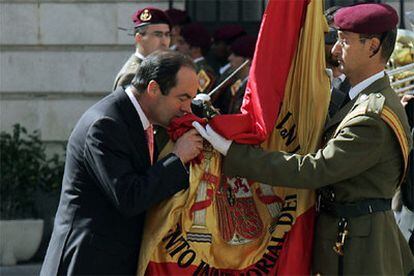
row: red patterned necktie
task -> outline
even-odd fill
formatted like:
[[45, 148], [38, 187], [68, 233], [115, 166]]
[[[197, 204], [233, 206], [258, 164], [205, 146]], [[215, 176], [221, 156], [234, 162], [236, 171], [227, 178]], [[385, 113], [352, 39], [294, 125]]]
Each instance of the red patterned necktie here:
[[150, 124], [148, 128], [145, 130], [148, 146], [149, 151], [150, 155], [151, 164], [153, 164], [154, 146], [154, 139], [153, 126]]

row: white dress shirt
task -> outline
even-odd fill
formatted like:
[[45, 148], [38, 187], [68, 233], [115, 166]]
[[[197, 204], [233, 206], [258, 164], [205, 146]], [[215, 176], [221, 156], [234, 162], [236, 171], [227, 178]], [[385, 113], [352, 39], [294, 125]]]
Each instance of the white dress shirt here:
[[131, 101], [139, 116], [139, 117], [145, 131], [149, 126], [150, 128], [150, 123], [148, 119], [142, 109], [140, 105], [135, 97], [133, 93], [134, 89], [136, 92], [136, 88], [134, 86], [130, 85], [126, 88], [126, 90], [125, 91]]
[[135, 54], [136, 57], [142, 60], [146, 59], [145, 58], [138, 50], [139, 49], [136, 49]]
[[375, 74], [359, 83], [350, 89], [349, 94], [350, 99], [352, 100], [356, 97], [357, 97], [359, 93], [370, 85], [377, 80], [383, 77], [384, 77], [385, 73], [384, 70], [376, 74]]

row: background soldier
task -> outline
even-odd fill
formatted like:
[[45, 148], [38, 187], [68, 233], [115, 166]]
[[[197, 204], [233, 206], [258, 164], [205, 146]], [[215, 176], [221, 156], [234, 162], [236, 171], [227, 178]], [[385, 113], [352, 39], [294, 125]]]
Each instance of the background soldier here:
[[242, 104], [247, 82], [252, 58], [253, 58], [256, 42], [256, 37], [251, 35], [245, 35], [236, 39], [231, 45], [231, 53], [228, 59], [230, 63], [231, 70], [235, 70], [241, 66], [246, 60], [250, 60], [236, 75], [233, 81], [214, 103], [215, 107], [220, 108], [220, 111], [225, 114], [233, 114], [240, 113], [240, 108]]
[[238, 38], [246, 34], [245, 29], [239, 25], [235, 24], [228, 24], [220, 27], [215, 30], [213, 36], [213, 43], [207, 59], [209, 63], [220, 77], [224, 75], [229, 75], [230, 69], [230, 65], [228, 61], [228, 58], [231, 53], [230, 45]]
[[181, 34], [181, 30], [183, 26], [189, 23], [191, 23], [191, 19], [187, 13], [186, 11], [176, 9], [172, 8], [165, 11], [171, 22], [171, 38], [170, 49], [172, 50], [176, 50], [177, 46], [177, 40]]
[[152, 7], [148, 7], [137, 11], [137, 12], [132, 15], [132, 20], [134, 24], [134, 32], [136, 51], [127, 61], [117, 75], [113, 85], [113, 90], [120, 86], [125, 86], [130, 84], [138, 69], [139, 65], [146, 56], [157, 50], [169, 49], [170, 41], [170, 21], [167, 15], [161, 10]]
[[177, 50], [191, 57], [193, 60], [196, 66], [199, 79], [199, 86], [198, 93], [208, 93], [212, 88], [215, 84], [216, 80], [216, 75], [214, 71], [211, 67], [207, 62], [205, 58], [208, 52], [211, 45], [211, 37], [208, 31], [204, 26], [199, 23], [191, 23], [184, 26], [181, 31], [181, 35], [177, 42]]
[[223, 166], [225, 174], [229, 176], [240, 176], [272, 185], [298, 188], [319, 189], [319, 215], [316, 221], [313, 258], [313, 273], [325, 275], [360, 274], [389, 275], [406, 275], [414, 271], [414, 258], [395, 221], [391, 207], [391, 198], [405, 174], [406, 163], [412, 143], [407, 117], [396, 93], [390, 86], [389, 79], [384, 70], [395, 44], [398, 15], [391, 6], [384, 4], [362, 4], [340, 9], [335, 16], [335, 25], [339, 28], [338, 39], [332, 51], [338, 58], [341, 70], [349, 79], [351, 86], [349, 93], [351, 100], [326, 124], [324, 132], [326, 139], [325, 146], [313, 154], [301, 155], [282, 152], [266, 152], [259, 148], [234, 143], [221, 137], [210, 128], [205, 129], [195, 122], [194, 125], [207, 140], [226, 157]]
[[337, 40], [337, 31], [334, 27], [334, 16], [337, 10], [341, 8], [340, 6], [334, 6], [326, 10], [324, 14], [330, 27], [328, 33], [325, 34], [325, 57], [327, 65], [327, 69], [330, 70], [331, 86], [331, 99], [328, 112], [330, 117], [333, 117], [334, 114], [349, 101], [348, 93], [350, 89], [350, 85], [349, 81], [344, 74], [340, 71], [339, 66], [339, 62], [336, 57], [332, 54], [332, 49]]

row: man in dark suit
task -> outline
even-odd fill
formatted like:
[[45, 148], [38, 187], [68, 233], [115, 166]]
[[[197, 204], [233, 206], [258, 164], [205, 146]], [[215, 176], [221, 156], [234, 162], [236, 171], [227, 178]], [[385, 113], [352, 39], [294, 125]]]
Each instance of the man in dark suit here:
[[141, 65], [131, 85], [125, 89], [119, 88], [86, 111], [77, 124], [70, 137], [67, 148], [66, 164], [59, 206], [56, 216], [53, 233], [41, 272], [43, 276], [60, 275], [101, 275], [106, 274], [131, 275], [136, 273], [137, 264], [146, 210], [157, 203], [188, 187], [188, 173], [184, 165], [199, 154], [202, 147], [202, 139], [192, 130], [183, 135], [176, 143], [172, 152], [162, 159], [156, 162], [157, 150], [153, 151], [152, 124], [167, 126], [173, 118], [182, 116], [190, 111], [191, 99], [197, 94], [198, 80], [193, 62], [182, 54], [171, 51], [157, 52], [150, 55]]

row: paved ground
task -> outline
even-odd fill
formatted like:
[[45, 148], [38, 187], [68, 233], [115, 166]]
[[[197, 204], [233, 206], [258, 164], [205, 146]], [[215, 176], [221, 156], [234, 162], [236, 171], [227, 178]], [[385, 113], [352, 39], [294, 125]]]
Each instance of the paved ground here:
[[0, 275], [3, 276], [24, 276], [35, 275], [39, 275], [41, 264], [23, 264], [25, 265], [7, 266], [0, 266]]

